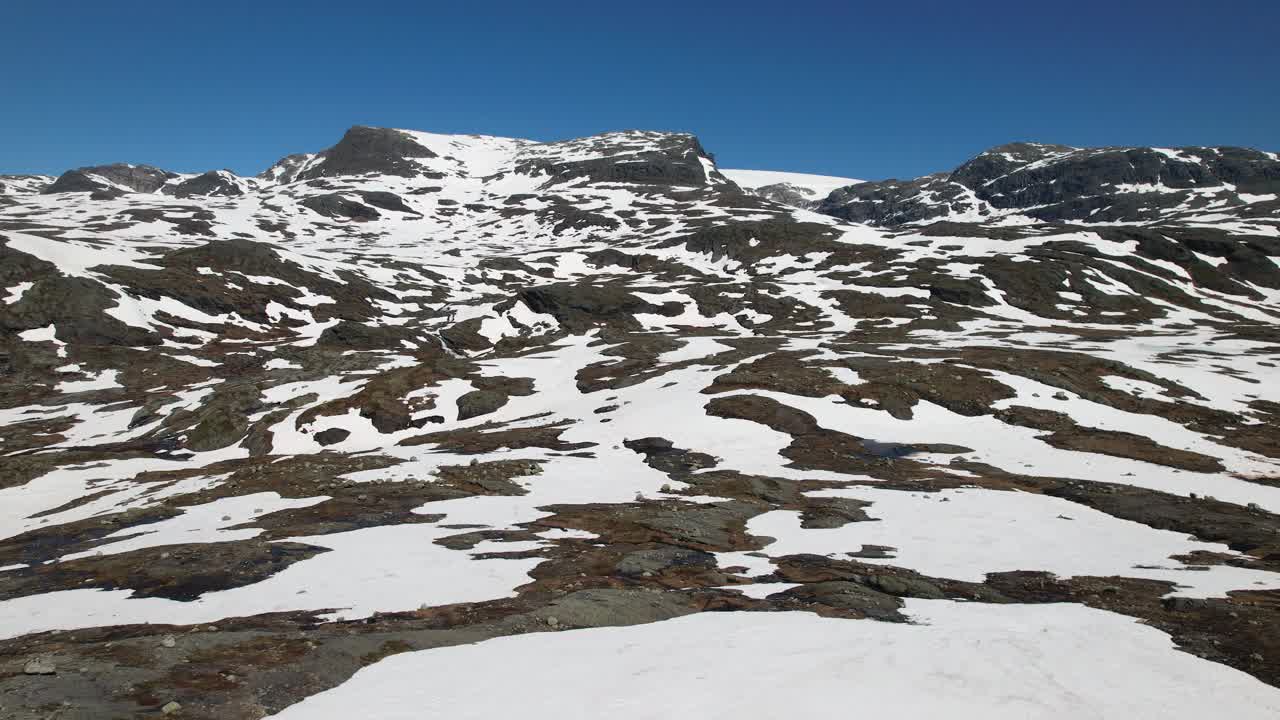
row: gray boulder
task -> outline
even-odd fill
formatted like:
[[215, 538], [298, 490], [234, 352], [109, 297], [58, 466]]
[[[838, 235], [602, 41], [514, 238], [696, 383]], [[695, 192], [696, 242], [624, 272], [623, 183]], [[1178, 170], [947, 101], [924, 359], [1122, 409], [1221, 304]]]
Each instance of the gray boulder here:
[[492, 413], [504, 406], [508, 401], [508, 395], [499, 392], [488, 390], [474, 390], [461, 396], [457, 399], [458, 415], [458, 420], [465, 420]]

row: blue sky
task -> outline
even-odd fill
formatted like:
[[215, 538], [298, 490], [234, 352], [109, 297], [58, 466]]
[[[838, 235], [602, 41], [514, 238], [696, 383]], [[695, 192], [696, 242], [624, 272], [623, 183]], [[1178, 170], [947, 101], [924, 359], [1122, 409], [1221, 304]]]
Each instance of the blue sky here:
[[0, 172], [59, 172], [70, 167], [116, 161], [144, 162], [183, 172], [225, 167], [254, 174], [284, 154], [327, 148], [352, 124], [555, 139], [628, 128], [695, 131], [724, 167], [792, 170], [865, 178], [908, 177], [953, 167], [984, 148], [1016, 139], [1087, 145], [1236, 144], [1280, 151], [1280, 3], [1255, 1], [1073, 2], [859, 2], [643, 0], [632, 2], [300, 2], [223, 0], [215, 3], [127, 0], [4, 0], [0, 39]]

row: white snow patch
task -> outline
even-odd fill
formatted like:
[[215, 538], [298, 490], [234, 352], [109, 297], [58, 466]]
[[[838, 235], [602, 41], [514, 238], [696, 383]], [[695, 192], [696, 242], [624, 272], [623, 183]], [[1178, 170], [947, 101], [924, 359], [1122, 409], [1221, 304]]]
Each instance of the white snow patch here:
[[[843, 707], [857, 715], [904, 718], [981, 718], [991, 720], [1126, 718], [1269, 720], [1280, 714], [1280, 691], [1242, 672], [1177, 650], [1168, 635], [1126, 617], [1075, 605], [985, 605], [908, 599], [907, 610], [921, 625], [821, 618], [807, 613], [705, 613], [639, 626], [518, 635], [484, 642], [395, 655], [363, 669], [342, 685], [306, 699], [271, 717], [281, 720], [345, 720], [359, 716], [390, 720], [523, 718], [527, 720], [665, 720], [684, 716], [717, 720], [824, 717]], [[572, 677], [573, 701], [547, 689], [561, 687]]]

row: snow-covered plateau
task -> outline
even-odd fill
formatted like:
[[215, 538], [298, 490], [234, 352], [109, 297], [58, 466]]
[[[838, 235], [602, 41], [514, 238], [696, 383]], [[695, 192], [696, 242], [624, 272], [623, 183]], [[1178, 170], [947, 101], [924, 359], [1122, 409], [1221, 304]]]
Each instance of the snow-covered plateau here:
[[631, 131], [553, 142], [353, 127], [328, 151], [286, 157], [255, 178], [120, 164], [71, 170], [59, 177], [0, 175], [0, 718], [232, 718], [761, 718], [860, 713], [910, 718], [1270, 718], [1280, 716], [1280, 157], [1242, 148], [1075, 148], [1021, 142], [992, 149], [950, 172], [900, 182], [720, 168], [694, 135]]

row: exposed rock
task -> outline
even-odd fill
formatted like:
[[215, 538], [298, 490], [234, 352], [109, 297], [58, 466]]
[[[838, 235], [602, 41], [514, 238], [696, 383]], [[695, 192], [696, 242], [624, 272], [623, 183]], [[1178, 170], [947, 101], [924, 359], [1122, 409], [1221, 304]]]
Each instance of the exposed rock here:
[[518, 298], [534, 312], [550, 314], [569, 330], [579, 332], [599, 323], [617, 324], [623, 327], [638, 327], [633, 315], [637, 313], [676, 314], [654, 305], [619, 287], [589, 283], [559, 283], [521, 290]]
[[403, 341], [410, 337], [404, 329], [393, 326], [384, 327], [344, 320], [324, 330], [318, 341], [319, 345], [357, 350], [404, 349]]
[[450, 326], [440, 332], [440, 337], [452, 347], [474, 352], [490, 348], [494, 345], [488, 338], [480, 334], [479, 330], [485, 318], [472, 318]]
[[457, 399], [458, 417], [460, 421], [492, 413], [504, 406], [508, 402], [508, 398], [505, 394], [486, 390], [474, 390], [464, 394]]
[[327, 446], [340, 443], [350, 436], [350, 431], [342, 428], [330, 428], [313, 434], [313, 439], [322, 446]]
[[662, 547], [654, 549], [632, 552], [622, 558], [617, 567], [622, 575], [641, 576], [647, 574], [659, 574], [672, 569], [690, 568], [700, 570], [709, 570], [717, 568], [716, 556], [706, 552], [677, 547]]
[[46, 659], [37, 658], [30, 661], [25, 664], [23, 672], [27, 675], [51, 675], [56, 674], [57, 670], [54, 663]]
[[1015, 143], [990, 149], [948, 173], [941, 173], [907, 181], [892, 180], [860, 184], [835, 191], [817, 207], [817, 211], [856, 222], [895, 226], [960, 215], [992, 216], [1011, 211], [1042, 221], [1126, 222], [1158, 220], [1176, 209], [1214, 200], [1230, 212], [1246, 205], [1239, 193], [1264, 196], [1280, 190], [1280, 161], [1267, 153], [1236, 147], [1159, 149], [1147, 148], [1079, 148], [1031, 143]]
[[393, 193], [385, 191], [359, 191], [359, 195], [367, 205], [377, 208], [410, 214], [421, 214], [408, 206], [401, 197]]
[[9, 247], [5, 238], [0, 234], [0, 286], [7, 288], [14, 286], [22, 282], [33, 282], [58, 273], [56, 266], [52, 263]]
[[923, 579], [890, 575], [873, 575], [866, 580], [868, 584], [887, 594], [902, 597], [909, 597], [929, 599], [941, 599], [947, 596], [935, 585]]
[[[550, 175], [553, 182], [564, 182], [584, 177], [594, 182], [649, 183], [667, 185], [703, 185], [714, 181], [729, 184], [717, 171], [710, 177], [702, 161], [708, 155], [694, 135], [670, 133], [651, 133], [632, 131], [554, 143], [530, 152], [516, 168], [522, 173]], [[591, 154], [597, 156], [589, 159], [576, 159], [579, 154]], [[569, 155], [573, 160], [559, 160], [557, 155]]]
[[179, 198], [187, 198], [195, 196], [226, 197], [243, 195], [244, 191], [234, 174], [226, 170], [210, 171], [171, 186], [165, 186], [163, 189], [166, 194], [171, 194]]
[[55, 276], [37, 280], [16, 303], [0, 306], [0, 329], [23, 331], [55, 325], [57, 339], [69, 344], [137, 346], [158, 345], [161, 339], [146, 330], [129, 325], [103, 312], [119, 304], [115, 294], [99, 282], [85, 277]]
[[402, 131], [392, 129], [355, 126], [346, 131], [339, 143], [320, 154], [320, 162], [299, 172], [294, 178], [298, 180], [368, 174], [372, 173], [410, 177], [424, 174], [419, 165], [413, 162], [413, 158], [434, 158], [435, 154], [415, 141], [410, 135]]
[[[751, 196], [725, 180], [693, 136], [623, 132], [559, 143], [355, 128], [329, 152], [288, 157], [257, 179], [220, 172], [169, 178], [149, 194], [86, 173], [91, 198], [37, 195], [52, 179], [0, 180], [0, 491], [16, 500], [18, 527], [0, 546], [0, 607], [37, 607], [46, 596], [149, 608], [139, 625], [114, 625], [108, 616], [64, 614], [60, 631], [18, 612], [0, 688], [24, 719], [42, 720], [66, 700], [84, 717], [156, 716], [171, 701], [188, 717], [268, 717], [390, 655], [520, 634], [663, 620], [694, 612], [792, 612], [903, 622], [908, 598], [990, 603], [1078, 603], [1141, 620], [1164, 632], [1178, 648], [1280, 685], [1280, 609], [1266, 586], [1230, 581], [1226, 597], [1181, 600], [1173, 584], [1280, 570], [1280, 529], [1267, 462], [1280, 458], [1280, 405], [1267, 394], [1276, 363], [1280, 244], [1267, 155], [1196, 149], [1083, 151], [1057, 146], [1004, 146], [953, 172], [912, 181], [847, 185], [824, 202], [831, 213], [895, 227], [889, 232], [800, 213], [792, 186]], [[1148, 544], [1114, 548], [1119, 561], [1106, 577], [1066, 576], [1063, 558], [1041, 551], [984, 559], [980, 539], [995, 532], [1013, 553], [1034, 533], [1061, 533], [1063, 550], [1104, 515], [1164, 532], [1188, 550], [1153, 555]], [[371, 566], [354, 587], [312, 582], [237, 616], [180, 626], [183, 604], [253, 592], [353, 561]], [[964, 581], [916, 571], [919, 537], [944, 537], [974, 561]], [[457, 569], [457, 583], [417, 583], [413, 598], [381, 589], [405, 584], [404, 558]], [[960, 513], [972, 533], [920, 528], [920, 517]], [[1033, 528], [999, 520], [1004, 500], [1046, 520]], [[56, 658], [59, 678], [29, 677], [18, 670], [36, 659]], [[814, 554], [783, 554], [803, 540]]]
[[300, 204], [322, 215], [334, 218], [345, 218], [358, 221], [374, 220], [382, 215], [373, 208], [351, 199], [338, 192], [304, 198]]
[[765, 258], [780, 255], [802, 255], [812, 252], [829, 252], [841, 249], [834, 239], [840, 234], [830, 227], [821, 224], [783, 220], [760, 221], [717, 224], [698, 231], [688, 236], [667, 241], [666, 246], [682, 245], [691, 252], [710, 255], [713, 261], [728, 258], [745, 263], [753, 263]]
[[839, 609], [852, 611], [864, 617], [896, 622], [906, 622], [907, 618], [899, 612], [903, 605], [896, 597], [853, 582], [841, 581], [827, 581], [802, 585], [785, 591], [774, 597], [779, 597], [824, 605]]
[[558, 625], [577, 628], [632, 625], [669, 619], [690, 614], [696, 610], [679, 596], [626, 589], [592, 589], [571, 593], [558, 599], [546, 608], [535, 613], [534, 617], [544, 618], [555, 617]]
[[150, 193], [155, 192], [177, 175], [160, 169], [144, 165], [135, 165], [119, 163], [110, 165], [86, 167], [65, 172], [57, 180], [42, 191], [46, 194], [70, 192], [96, 192], [122, 190], [129, 192]]
[[[236, 443], [245, 437], [249, 429], [249, 415], [262, 406], [256, 388], [244, 385], [231, 384], [217, 388], [210, 400], [194, 413], [195, 426], [186, 432], [186, 448], [200, 452], [220, 449]], [[181, 421], [185, 416], [175, 414], [170, 421]]]
[[673, 447], [671, 441], [655, 437], [624, 441], [624, 445], [629, 449], [645, 455], [647, 464], [656, 469], [671, 474], [682, 474], [716, 466], [716, 459], [706, 454], [689, 451]]

